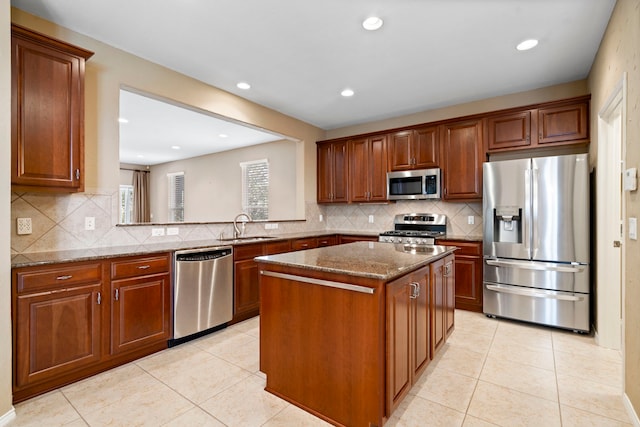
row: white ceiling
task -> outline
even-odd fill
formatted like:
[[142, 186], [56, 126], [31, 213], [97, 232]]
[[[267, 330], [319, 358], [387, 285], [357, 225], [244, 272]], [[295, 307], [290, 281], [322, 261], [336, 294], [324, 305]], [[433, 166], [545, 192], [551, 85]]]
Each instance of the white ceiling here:
[[[331, 129], [582, 79], [587, 76], [616, 0], [326, 0], [313, 2], [297, 0], [82, 0], [11, 0], [12, 5], [63, 26], [324, 129]], [[366, 32], [361, 25], [362, 20], [371, 15], [381, 16], [385, 25], [377, 32]], [[541, 40], [537, 48], [524, 52], [517, 51], [514, 45], [528, 37]], [[253, 87], [246, 92], [235, 87], [238, 81], [248, 81]], [[339, 92], [348, 87], [356, 91], [352, 98], [343, 98]]]

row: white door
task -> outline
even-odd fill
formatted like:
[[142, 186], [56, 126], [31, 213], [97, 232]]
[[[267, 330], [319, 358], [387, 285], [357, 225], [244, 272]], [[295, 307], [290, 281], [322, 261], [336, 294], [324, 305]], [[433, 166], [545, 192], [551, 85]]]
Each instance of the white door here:
[[599, 345], [614, 349], [621, 349], [622, 340], [623, 294], [623, 249], [622, 245], [624, 233], [623, 202], [621, 181], [623, 162], [624, 86], [623, 79], [600, 112], [598, 120], [598, 147], [596, 200], [597, 198], [597, 223], [596, 227], [597, 245], [596, 316], [595, 320], [596, 338]]

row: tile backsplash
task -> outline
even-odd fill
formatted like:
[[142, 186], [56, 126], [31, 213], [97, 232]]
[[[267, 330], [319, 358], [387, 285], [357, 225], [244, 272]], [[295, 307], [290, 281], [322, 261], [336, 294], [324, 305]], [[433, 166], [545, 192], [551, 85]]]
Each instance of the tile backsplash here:
[[[28, 193], [11, 193], [11, 246], [12, 254], [143, 244], [148, 243], [217, 239], [222, 232], [226, 237], [232, 236], [232, 223], [171, 224], [170, 228], [178, 228], [179, 235], [152, 236], [152, 228], [162, 228], [166, 231], [167, 225], [118, 226], [118, 191], [112, 194], [92, 194], [86, 193], [67, 195]], [[440, 201], [406, 201], [384, 204], [318, 205], [315, 201], [305, 203], [306, 220], [278, 222], [278, 229], [265, 230], [263, 223], [249, 223], [246, 230], [247, 234], [280, 234], [323, 230], [380, 232], [393, 229], [393, 218], [397, 213], [419, 212], [440, 213], [448, 215], [447, 234], [459, 236], [482, 235], [482, 203], [451, 203]], [[32, 218], [32, 234], [17, 235], [16, 218]], [[95, 230], [85, 230], [85, 217], [95, 217]], [[468, 216], [474, 216], [474, 225], [468, 224]], [[368, 222], [371, 215], [374, 222]]]

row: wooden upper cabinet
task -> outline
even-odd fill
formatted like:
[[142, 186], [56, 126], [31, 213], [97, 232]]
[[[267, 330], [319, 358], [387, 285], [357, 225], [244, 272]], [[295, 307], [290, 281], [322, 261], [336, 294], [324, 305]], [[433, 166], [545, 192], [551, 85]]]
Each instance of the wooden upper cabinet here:
[[348, 154], [346, 141], [338, 141], [334, 142], [322, 142], [317, 144], [317, 163], [318, 167], [317, 176], [317, 203], [332, 203], [341, 202], [346, 203], [348, 200], [348, 171], [347, 156]]
[[11, 96], [12, 114], [11, 136], [12, 144], [12, 187], [14, 191], [75, 192], [84, 191], [84, 80], [85, 62], [93, 53], [78, 47], [53, 39], [20, 26], [12, 24], [11, 42], [12, 50]]
[[393, 171], [430, 168], [439, 166], [439, 151], [438, 126], [432, 126], [424, 128], [397, 132], [389, 135], [389, 168]]
[[486, 118], [487, 151], [490, 153], [495, 152], [537, 148], [564, 145], [587, 144], [589, 140], [589, 96], [549, 103], [520, 111], [516, 109], [507, 112], [491, 115]]
[[525, 148], [531, 145], [531, 110], [524, 111], [487, 118], [487, 144], [489, 150], [493, 150], [505, 148]]
[[558, 143], [565, 142], [584, 141], [588, 140], [588, 102], [583, 102], [555, 107], [543, 108], [538, 109], [538, 144]]
[[352, 140], [349, 141], [349, 201], [354, 202], [364, 202], [383, 201], [387, 200], [386, 189], [387, 156], [386, 145], [386, 135], [380, 135], [371, 137]]
[[443, 125], [441, 130], [442, 142], [442, 150], [443, 196], [444, 200], [480, 200], [482, 196], [482, 166], [483, 160], [482, 119], [450, 123]]

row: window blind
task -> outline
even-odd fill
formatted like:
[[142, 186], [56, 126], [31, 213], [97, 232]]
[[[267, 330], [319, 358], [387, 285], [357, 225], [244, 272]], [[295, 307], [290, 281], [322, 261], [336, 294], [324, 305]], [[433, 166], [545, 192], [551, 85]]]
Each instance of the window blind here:
[[242, 169], [242, 210], [250, 215], [253, 220], [267, 220], [269, 207], [269, 165], [267, 159], [239, 163]]
[[173, 173], [167, 174], [168, 180], [168, 222], [184, 222], [184, 172], [179, 172], [177, 173]]

